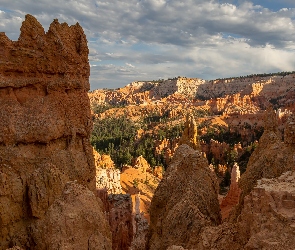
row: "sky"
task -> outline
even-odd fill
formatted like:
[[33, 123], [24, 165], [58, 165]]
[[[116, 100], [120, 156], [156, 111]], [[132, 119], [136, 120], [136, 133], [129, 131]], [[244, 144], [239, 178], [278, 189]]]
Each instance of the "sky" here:
[[82, 26], [87, 37], [89, 49], [89, 60], [91, 67], [90, 81], [91, 89], [110, 88], [117, 88], [122, 87], [133, 81], [165, 79], [181, 76], [200, 78], [208, 80], [220, 78], [260, 73], [270, 73], [295, 70], [295, 0], [263, 0], [259, 1], [233, 0], [103, 0], [50, 0], [0, 0], [0, 31], [5, 32], [10, 39], [17, 40], [20, 32], [20, 26], [26, 14], [33, 14], [47, 31], [50, 23], [56, 18], [61, 22], [67, 22], [70, 26], [78, 22]]

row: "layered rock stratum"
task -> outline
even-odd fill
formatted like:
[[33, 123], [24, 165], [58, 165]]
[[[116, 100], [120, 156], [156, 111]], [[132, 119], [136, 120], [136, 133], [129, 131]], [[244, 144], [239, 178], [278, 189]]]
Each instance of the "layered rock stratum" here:
[[92, 128], [90, 105], [88, 97], [90, 68], [88, 61], [88, 52], [87, 41], [83, 30], [79, 24], [69, 26], [65, 23], [60, 24], [58, 20], [54, 20], [46, 33], [40, 23], [32, 15], [26, 15], [18, 41], [11, 41], [4, 33], [0, 33], [0, 193], [0, 248], [4, 249], [17, 245], [25, 249], [98, 249], [98, 244], [106, 249], [111, 249], [111, 238], [110, 229], [105, 219], [100, 201], [92, 192], [95, 188], [95, 166], [89, 139]]

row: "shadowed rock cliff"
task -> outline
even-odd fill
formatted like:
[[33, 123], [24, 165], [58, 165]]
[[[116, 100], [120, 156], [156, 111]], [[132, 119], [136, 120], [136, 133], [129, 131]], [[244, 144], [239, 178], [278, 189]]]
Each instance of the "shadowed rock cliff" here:
[[[65, 219], [67, 212], [75, 209], [75, 202], [62, 197], [73, 191], [73, 196], [95, 190], [95, 168], [89, 138], [92, 126], [88, 96], [90, 67], [88, 61], [88, 50], [86, 37], [80, 25], [69, 26], [65, 23], [61, 24], [55, 19], [46, 34], [37, 19], [27, 14], [21, 28], [21, 33], [18, 41], [10, 41], [4, 33], [0, 33], [0, 186], [0, 249], [17, 245], [27, 249], [48, 249], [44, 238], [53, 236], [56, 229], [58, 218]], [[80, 238], [81, 242], [88, 242], [87, 239], [96, 241], [100, 238], [104, 240], [107, 250], [111, 246], [110, 239], [107, 225], [103, 221], [94, 223], [102, 225], [102, 230], [92, 227], [88, 228]], [[68, 229], [74, 225], [71, 221], [77, 221], [78, 229], [82, 230], [84, 224], [79, 223], [84, 215], [80, 212], [72, 215], [76, 218], [71, 218], [61, 227], [63, 231], [62, 236], [70, 237], [72, 231]], [[94, 207], [100, 207], [97, 198], [90, 195], [88, 199], [92, 201], [93, 207], [85, 209], [85, 214]], [[59, 203], [61, 207], [72, 207], [65, 210], [60, 218], [55, 212]], [[72, 245], [63, 244], [64, 240], [61, 238], [55, 242], [63, 249]], [[65, 188], [67, 182], [76, 180], [76, 184], [70, 188]], [[47, 227], [41, 230], [42, 224], [38, 221], [43, 221]], [[38, 232], [32, 237], [31, 227]], [[78, 249], [88, 249], [88, 245], [82, 246]], [[44, 231], [44, 235], [39, 234]]]

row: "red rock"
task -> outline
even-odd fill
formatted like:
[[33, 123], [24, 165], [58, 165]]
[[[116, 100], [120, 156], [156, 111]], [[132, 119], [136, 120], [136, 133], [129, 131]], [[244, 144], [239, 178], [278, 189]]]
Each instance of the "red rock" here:
[[[65, 202], [61, 197], [64, 193], [67, 181], [77, 181], [78, 184], [88, 188], [85, 192], [91, 194], [95, 189], [95, 166], [89, 139], [92, 128], [90, 105], [88, 97], [90, 68], [89, 66], [87, 41], [83, 30], [79, 24], [69, 26], [65, 23], [61, 24], [56, 20], [51, 24], [46, 34], [40, 23], [32, 15], [27, 15], [21, 27], [21, 33], [18, 41], [11, 41], [1, 32], [0, 37], [0, 151], [0, 248], [5, 249], [10, 246], [17, 245], [26, 249], [56, 249], [58, 245], [51, 245], [50, 241], [59, 244], [64, 236], [68, 248], [75, 248], [76, 242], [82, 250], [82, 244], [101, 240], [110, 241], [109, 234], [106, 227], [100, 229], [96, 227], [105, 223], [91, 215], [102, 213], [102, 208], [94, 204], [94, 198], [90, 198], [92, 207], [87, 210], [87, 199], [83, 201], [84, 207], [71, 207], [78, 203]], [[63, 207], [72, 206], [61, 214], [65, 216], [71, 216], [68, 212], [72, 209], [80, 212], [74, 224], [66, 226], [62, 217], [49, 217], [58, 216], [56, 210], [59, 205]], [[89, 210], [92, 222], [87, 224], [81, 213], [84, 208], [86, 215]], [[44, 222], [46, 227], [33, 236], [30, 228], [35, 227], [37, 231], [41, 229], [40, 219]], [[80, 245], [77, 241], [77, 235], [86, 226]], [[72, 246], [69, 239], [72, 235], [75, 239]], [[58, 226], [64, 231], [58, 235]], [[77, 227], [77, 231], [72, 230], [72, 226]], [[75, 188], [66, 190], [75, 192]], [[106, 243], [106, 249], [112, 246]], [[93, 212], [94, 206], [97, 211]]]
[[241, 191], [239, 187], [238, 186], [238, 182], [240, 178], [240, 173], [239, 166], [235, 163], [232, 169], [231, 176], [231, 181], [230, 188], [227, 194], [223, 199], [220, 206], [221, 210], [222, 218], [223, 220], [227, 218], [229, 215], [229, 214], [233, 207], [239, 203], [239, 199]]

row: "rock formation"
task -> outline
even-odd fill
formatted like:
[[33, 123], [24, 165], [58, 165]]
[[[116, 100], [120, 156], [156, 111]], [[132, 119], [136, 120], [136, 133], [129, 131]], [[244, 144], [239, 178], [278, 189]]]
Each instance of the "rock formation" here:
[[[208, 220], [210, 216], [217, 216], [219, 211], [213, 211], [213, 204], [216, 203], [217, 197], [209, 197], [208, 194], [214, 194], [214, 189], [210, 193], [206, 192], [201, 196], [202, 191], [209, 187], [212, 182], [203, 178], [208, 174], [200, 176], [196, 170], [194, 172], [200, 183], [196, 184], [184, 185], [185, 189], [180, 191], [178, 199], [172, 199], [176, 192], [175, 186], [171, 183], [177, 183], [177, 188], [180, 189], [181, 183], [186, 183], [192, 179], [194, 175], [190, 171], [189, 167], [192, 165], [192, 161], [183, 168], [184, 164], [180, 164], [186, 159], [191, 159], [190, 151], [194, 151], [185, 145], [181, 145], [177, 151], [173, 159], [172, 164], [168, 169], [153, 198], [151, 206], [151, 221], [148, 245], [146, 249], [175, 249], [222, 250], [258, 249], [275, 250], [293, 249], [295, 244], [294, 235], [295, 219], [294, 215], [295, 211], [295, 171], [284, 172], [280, 177], [269, 179], [263, 178], [257, 181], [256, 185], [252, 189], [243, 199], [243, 204], [237, 221], [228, 221], [218, 225], [215, 220]], [[189, 197], [192, 199], [181, 199], [197, 193], [202, 197]], [[198, 191], [191, 192], [191, 187], [202, 186]], [[185, 181], [182, 173], [180, 173], [181, 169], [186, 169], [186, 178]], [[182, 147], [186, 147], [182, 152], [182, 158], [178, 155], [179, 151]], [[200, 209], [211, 208], [206, 214]], [[233, 177], [238, 177], [237, 171], [233, 171]], [[197, 217], [194, 214], [194, 209], [198, 209]], [[198, 165], [202, 165], [200, 159], [198, 159]], [[211, 201], [211, 206], [207, 204]], [[195, 206], [190, 205], [195, 202]]]
[[113, 250], [128, 250], [131, 244], [133, 237], [133, 220], [132, 201], [131, 196], [127, 194], [123, 195], [123, 194], [120, 195], [112, 194], [108, 196], [109, 208], [109, 220], [112, 232], [113, 244]]
[[120, 170], [116, 169], [114, 163], [109, 155], [100, 155], [93, 147], [93, 152], [95, 165], [96, 169], [96, 189], [102, 189], [106, 188], [108, 193], [111, 194], [118, 194], [122, 193], [122, 188], [120, 182]]
[[32, 225], [30, 229], [32, 233], [34, 241], [34, 247], [30, 248], [41, 249], [94, 249], [112, 249], [111, 234], [110, 229], [103, 212], [101, 201], [89, 190], [83, 186], [73, 182], [68, 182], [62, 194], [48, 209], [45, 216]]
[[[295, 118], [293, 114], [291, 115], [290, 115], [286, 123], [286, 125], [284, 131], [284, 143], [290, 146], [294, 146], [295, 142]], [[294, 165], [295, 167], [295, 155], [293, 155]]]
[[131, 246], [130, 250], [145, 250], [146, 236], [148, 232], [148, 222], [145, 218], [143, 212], [140, 211], [140, 205], [141, 201], [140, 198], [140, 194], [137, 194], [135, 197], [134, 216], [134, 227], [133, 225], [134, 231], [134, 237]]
[[[87, 94], [89, 87], [89, 77], [90, 69], [88, 61], [88, 50], [86, 37], [80, 25], [69, 26], [65, 23], [61, 24], [56, 20], [51, 24], [47, 33], [36, 19], [32, 15], [27, 15], [22, 25], [19, 40], [14, 42], [8, 39], [4, 33], [0, 33], [0, 197], [0, 248], [5, 249], [17, 245], [26, 249], [50, 249], [51, 242], [62, 248], [62, 244], [68, 248], [88, 249], [88, 247], [94, 249], [93, 244], [101, 244], [110, 249], [110, 235], [101, 215], [101, 210], [95, 197], [89, 190], [95, 191], [95, 166], [89, 139], [92, 128], [89, 100]], [[77, 233], [83, 231], [80, 238], [81, 244], [77, 242]], [[65, 183], [77, 180], [75, 185]], [[81, 202], [84, 206], [76, 207]], [[73, 232], [73, 228], [77, 228], [77, 232]]]
[[209, 168], [207, 160], [202, 155], [200, 151], [196, 151], [184, 144], [178, 147], [170, 165], [164, 175], [152, 199], [150, 211], [150, 230], [148, 240], [148, 249], [165, 249], [170, 246], [175, 245], [180, 245], [185, 248], [192, 248], [198, 241], [202, 228], [209, 225], [218, 225], [221, 221], [221, 215], [217, 196], [219, 188], [215, 174]]
[[128, 250], [131, 245], [133, 238], [134, 233], [133, 222], [132, 200], [130, 194], [108, 194], [107, 189], [100, 189], [96, 191], [98, 196], [101, 200], [111, 229], [112, 235], [112, 250]]
[[133, 167], [140, 170], [144, 173], [148, 172], [146, 171], [152, 172], [151, 168], [149, 164], [143, 156], [140, 156], [136, 158], [133, 161]]
[[186, 144], [196, 150], [196, 149], [200, 149], [200, 147], [197, 135], [197, 125], [192, 115], [187, 114], [186, 117], [185, 125], [183, 133], [179, 141], [179, 145], [184, 144]]
[[122, 188], [120, 182], [120, 170], [116, 169], [103, 169], [97, 168], [96, 173], [96, 188], [98, 189], [102, 189], [106, 188], [109, 194], [118, 194], [122, 193]]
[[96, 168], [105, 169], [114, 169], [115, 167], [115, 165], [113, 161], [110, 156], [111, 155], [106, 155], [104, 154], [100, 155], [93, 147], [93, 154]]
[[234, 206], [238, 204], [241, 191], [239, 187], [238, 186], [238, 182], [240, 178], [240, 173], [239, 166], [235, 163], [232, 169], [231, 176], [231, 181], [230, 188], [227, 194], [223, 199], [220, 206], [221, 208], [222, 219], [223, 219], [227, 218], [231, 210]]
[[295, 132], [295, 127], [290, 119], [286, 126], [286, 131], [285, 142], [282, 142], [280, 137], [278, 133], [277, 122], [277, 117], [275, 113], [272, 108], [268, 108], [267, 112], [265, 114], [265, 127], [264, 132], [261, 138], [260, 138], [258, 146], [252, 154], [249, 160], [246, 171], [241, 177], [239, 184], [242, 191], [241, 196], [241, 205], [245, 196], [249, 194], [259, 179], [264, 178], [273, 178], [278, 177], [284, 172], [292, 170], [294, 167], [294, 160], [295, 148], [292, 142], [294, 137], [290, 136]]
[[230, 250], [251, 249], [281, 250], [288, 249], [294, 249], [295, 242], [294, 233], [294, 223], [295, 201], [294, 197], [295, 189], [295, 172], [288, 171], [278, 178], [270, 179], [262, 179], [258, 181], [257, 185], [244, 199], [244, 206], [240, 214], [239, 219], [236, 223], [224, 223], [217, 227], [209, 227], [205, 228], [202, 234], [202, 239], [194, 249], [207, 250], [219, 249], [221, 250], [232, 249]]

